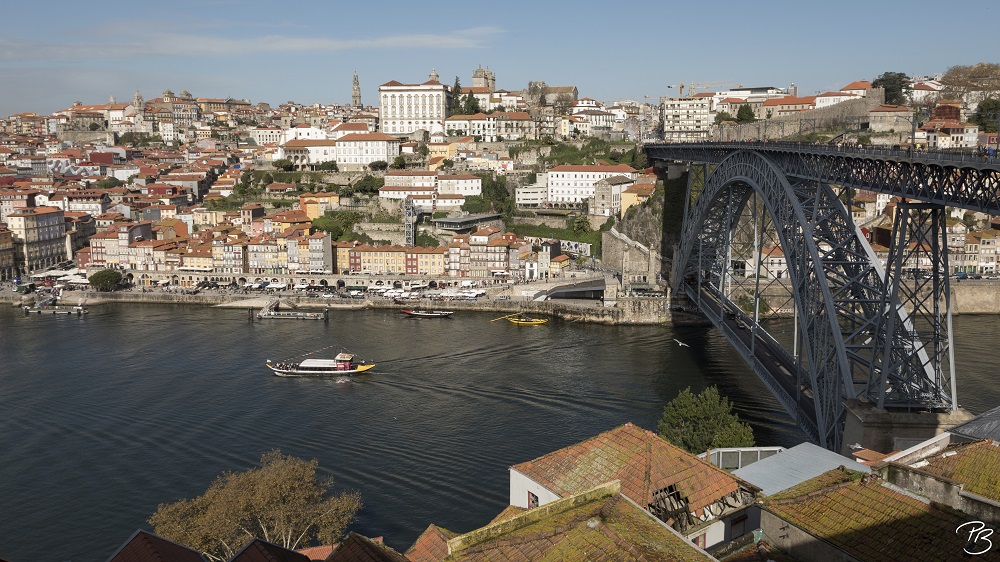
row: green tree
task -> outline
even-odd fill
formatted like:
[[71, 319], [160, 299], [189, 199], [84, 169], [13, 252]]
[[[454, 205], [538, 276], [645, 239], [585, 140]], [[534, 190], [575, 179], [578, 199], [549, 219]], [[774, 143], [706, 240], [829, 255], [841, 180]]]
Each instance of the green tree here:
[[272, 164], [276, 169], [284, 171], [292, 171], [294, 167], [294, 163], [289, 159], [280, 159], [272, 161]]
[[426, 143], [421, 143], [421, 144], [418, 150], [419, 155], [423, 157], [423, 158], [427, 158], [429, 154], [429, 149]]
[[456, 76], [451, 92], [452, 96], [448, 110], [448, 115], [459, 115], [463, 113], [463, 105], [461, 101], [461, 93], [462, 89], [460, 83], [459, 77]]
[[384, 179], [375, 177], [370, 175], [366, 175], [352, 186], [351, 192], [355, 193], [372, 194], [377, 194], [380, 188], [384, 186]]
[[372, 161], [368, 166], [370, 170], [377, 171], [383, 171], [387, 169], [389, 165], [386, 161]]
[[467, 196], [462, 206], [462, 210], [473, 214], [478, 214], [490, 212], [493, 209], [489, 202], [483, 196]]
[[756, 119], [752, 107], [748, 104], [744, 104], [739, 107], [736, 118], [736, 122], [743, 123], [754, 122]]
[[885, 91], [884, 100], [886, 104], [901, 105], [906, 103], [906, 97], [903, 90], [908, 87], [910, 80], [906, 74], [901, 72], [885, 72], [872, 81], [872, 86], [878, 88], [883, 88]]
[[723, 111], [716, 113], [715, 124], [719, 124], [723, 122], [730, 121], [734, 121], [736, 120], [730, 113]]
[[219, 476], [201, 496], [168, 504], [161, 504], [148, 521], [158, 535], [202, 552], [209, 560], [230, 560], [250, 539], [259, 538], [289, 549], [297, 549], [317, 541], [322, 545], [340, 541], [346, 528], [362, 505], [360, 493], [351, 491], [331, 496], [332, 478], [322, 479], [317, 476], [318, 460], [305, 461], [274, 450], [261, 455], [260, 466], [241, 473], [227, 472]]
[[331, 160], [331, 161], [324, 162], [318, 165], [316, 169], [320, 171], [331, 171], [335, 172], [340, 170], [336, 161]]
[[697, 394], [692, 393], [690, 387], [682, 391], [665, 406], [658, 428], [660, 436], [691, 453], [698, 454], [711, 448], [726, 447], [754, 447], [752, 428], [747, 424], [740, 421], [738, 415], [732, 413], [732, 406], [726, 397], [721, 397], [717, 388], [714, 385]]
[[998, 123], [1000, 119], [1000, 99], [994, 98], [987, 98], [978, 104], [977, 109], [972, 121], [977, 124], [982, 132], [996, 132]]
[[122, 281], [122, 274], [116, 270], [105, 269], [92, 274], [88, 279], [92, 287], [99, 291], [111, 291]]
[[447, 158], [443, 160], [442, 161], [439, 167], [443, 169], [450, 169], [454, 167], [454, 161], [451, 159], [447, 159]]
[[401, 154], [395, 157], [390, 167], [392, 169], [401, 170], [406, 168], [406, 158]]
[[106, 178], [95, 182], [94, 187], [101, 189], [107, 189], [116, 187], [122, 185], [124, 182], [114, 177], [108, 177]]
[[356, 223], [360, 222], [363, 217], [360, 213], [349, 211], [328, 211], [322, 216], [318, 217], [312, 221], [313, 227], [321, 231], [329, 233], [332, 239], [338, 240], [342, 238], [345, 234], [353, 232], [353, 228]]
[[472, 91], [469, 91], [464, 100], [463, 109], [465, 114], [473, 114], [480, 113], [481, 109], [478, 99], [474, 95]]
[[571, 227], [574, 232], [581, 233], [585, 233], [590, 232], [593, 230], [588, 219], [587, 215], [581, 214], [572, 219], [572, 223]]

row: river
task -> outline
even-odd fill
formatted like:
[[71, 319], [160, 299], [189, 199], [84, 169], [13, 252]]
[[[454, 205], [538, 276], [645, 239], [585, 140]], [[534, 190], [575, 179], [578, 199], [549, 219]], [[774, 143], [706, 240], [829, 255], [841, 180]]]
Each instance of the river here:
[[[508, 504], [508, 468], [629, 421], [654, 431], [663, 405], [684, 388], [717, 384], [754, 428], [758, 444], [791, 446], [804, 439], [766, 390], [717, 331], [698, 327], [598, 326], [555, 320], [540, 327], [517, 327], [484, 313], [460, 312], [450, 319], [416, 320], [388, 310], [337, 311], [329, 321], [272, 320], [247, 323], [246, 311], [193, 306], [111, 304], [92, 308], [87, 316], [51, 315], [22, 316], [14, 307], [0, 306], [0, 499], [0, 557], [12, 561], [105, 561], [163, 503], [198, 495], [223, 471], [248, 469], [269, 449], [318, 461], [322, 472], [335, 478], [335, 487], [360, 490], [365, 505], [351, 529], [368, 536], [384, 536], [389, 545], [403, 552], [430, 522], [461, 533], [486, 524]], [[997, 348], [1000, 316], [962, 316], [955, 319], [956, 332], [970, 336], [957, 346], [962, 404], [977, 413], [1000, 403], [990, 350]], [[313, 357], [346, 349], [379, 363], [373, 374], [351, 381], [287, 379], [271, 376], [263, 361], [296, 357], [324, 348]]]

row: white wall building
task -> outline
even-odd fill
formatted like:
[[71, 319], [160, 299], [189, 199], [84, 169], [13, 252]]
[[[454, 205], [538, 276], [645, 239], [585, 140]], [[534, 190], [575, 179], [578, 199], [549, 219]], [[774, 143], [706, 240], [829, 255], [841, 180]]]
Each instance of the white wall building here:
[[710, 129], [715, 119], [711, 112], [712, 98], [708, 97], [684, 97], [682, 98], [666, 98], [662, 100], [662, 128], [665, 142], [687, 142], [707, 140]]
[[548, 202], [557, 203], [578, 204], [594, 196], [596, 183], [601, 180], [618, 175], [634, 180], [638, 177], [638, 171], [624, 164], [614, 166], [606, 165], [563, 165], [552, 168], [547, 174], [548, 188]]
[[379, 100], [380, 128], [382, 133], [394, 135], [407, 135], [419, 130], [433, 132], [442, 130], [451, 98], [450, 88], [439, 82], [437, 73], [433, 70], [428, 81], [421, 84], [403, 84], [396, 81], [387, 82], [379, 87]]
[[359, 171], [364, 169], [373, 162], [380, 161], [390, 163], [400, 155], [400, 147], [401, 141], [396, 137], [381, 133], [356, 133], [343, 136], [336, 141], [336, 158], [339, 171]]

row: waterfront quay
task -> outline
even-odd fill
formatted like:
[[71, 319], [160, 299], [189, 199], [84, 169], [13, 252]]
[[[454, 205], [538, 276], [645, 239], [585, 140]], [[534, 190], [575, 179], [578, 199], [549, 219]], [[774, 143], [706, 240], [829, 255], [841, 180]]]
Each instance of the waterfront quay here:
[[[506, 313], [519, 312], [548, 315], [570, 321], [610, 325], [624, 324], [655, 325], [669, 322], [671, 318], [665, 297], [612, 297], [618, 294], [614, 287], [595, 298], [561, 298], [549, 295], [581, 284], [607, 282], [604, 275], [577, 275], [577, 276], [525, 283], [490, 282], [471, 279], [430, 279], [387, 276], [348, 276], [323, 279], [327, 282], [315, 290], [295, 289], [298, 280], [282, 279], [261, 288], [224, 285], [217, 288], [201, 288], [167, 284], [160, 284], [158, 280], [147, 286], [101, 292], [88, 289], [77, 289], [64, 292], [59, 302], [73, 304], [82, 301], [91, 309], [107, 302], [199, 305], [259, 311], [275, 298], [279, 299], [278, 310], [289, 311], [430, 308]], [[0, 301], [10, 302], [16, 306], [33, 304], [43, 298], [42, 294], [17, 295], [8, 284], [0, 293]], [[385, 287], [410, 288], [418, 284], [423, 287], [404, 299], [384, 297], [373, 289]], [[283, 288], [273, 290], [272, 284]]]

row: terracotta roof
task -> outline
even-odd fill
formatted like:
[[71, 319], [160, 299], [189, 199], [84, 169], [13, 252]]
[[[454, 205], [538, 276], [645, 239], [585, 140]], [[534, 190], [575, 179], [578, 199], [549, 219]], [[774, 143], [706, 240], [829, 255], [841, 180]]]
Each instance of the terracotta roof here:
[[748, 489], [757, 489], [725, 471], [675, 446], [652, 432], [629, 423], [582, 442], [553, 452], [534, 460], [514, 465], [511, 469], [516, 470], [560, 496], [568, 496], [614, 480], [622, 480], [622, 494], [645, 506], [653, 501], [653, 493], [673, 485], [688, 501], [689, 511], [696, 513], [720, 499], [737, 492], [741, 485]]
[[391, 548], [373, 540], [351, 531], [348, 536], [337, 548], [331, 556], [327, 558], [327, 562], [409, 562], [407, 558]]
[[399, 142], [399, 138], [382, 133], [351, 133], [353, 134], [348, 134], [340, 138], [337, 142], [341, 143], [359, 141], [378, 141]]
[[283, 146], [286, 148], [303, 148], [317, 146], [335, 146], [338, 141], [326, 139], [294, 139], [286, 142]]
[[964, 491], [973, 493], [1000, 502], [1000, 443], [990, 439], [949, 449], [937, 455], [923, 459], [929, 463], [920, 470], [960, 483]]
[[856, 81], [849, 84], [842, 88], [841, 91], [854, 90], [865, 90], [870, 89], [873, 87], [871, 83], [867, 81], [861, 80], [863, 81]]
[[405, 553], [406, 558], [411, 562], [435, 562], [443, 560], [448, 556], [448, 550], [447, 541], [459, 535], [458, 534], [438, 526], [431, 524], [417, 539]]
[[569, 172], [607, 172], [634, 173], [638, 171], [625, 164], [613, 165], [561, 165], [550, 169], [550, 171]]
[[230, 562], [310, 562], [310, 560], [306, 555], [293, 551], [263, 540], [255, 538], [248, 543], [245, 547], [230, 560]]
[[108, 560], [108, 562], [204, 562], [205, 560], [198, 552], [158, 536], [142, 530], [137, 530]]
[[956, 528], [970, 519], [967, 515], [938, 504], [928, 504], [885, 487], [877, 477], [841, 468], [830, 471], [768, 498], [763, 504], [764, 509], [848, 554], [858, 559], [875, 562], [964, 560], [963, 551], [968, 538], [955, 533]]
[[540, 560], [547, 561], [590, 561], [605, 562], [632, 561], [667, 561], [674, 562], [715, 560], [711, 556], [699, 550], [672, 530], [620, 494], [568, 502], [554, 509], [543, 506], [500, 524], [505, 532], [490, 532], [488, 527], [452, 539], [452, 554], [443, 560], [452, 561], [515, 562]]

